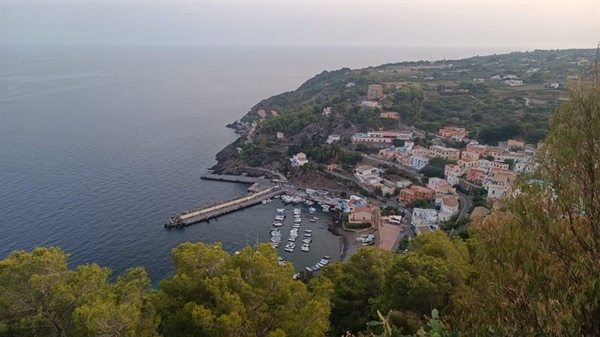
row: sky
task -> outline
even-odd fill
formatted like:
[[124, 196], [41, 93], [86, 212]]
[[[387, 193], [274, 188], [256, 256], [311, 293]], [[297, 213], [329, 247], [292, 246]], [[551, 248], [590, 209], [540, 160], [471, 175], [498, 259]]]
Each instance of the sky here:
[[214, 1], [97, 1], [87, 0], [55, 1], [0, 0], [0, 43], [7, 45], [12, 43], [31, 44], [172, 44], [195, 45], [275, 45], [429, 47], [512, 47], [530, 50], [539, 49], [595, 48], [600, 41], [600, 0], [534, 1], [521, 0], [503, 1], [452, 1], [448, 0], [428, 1]]

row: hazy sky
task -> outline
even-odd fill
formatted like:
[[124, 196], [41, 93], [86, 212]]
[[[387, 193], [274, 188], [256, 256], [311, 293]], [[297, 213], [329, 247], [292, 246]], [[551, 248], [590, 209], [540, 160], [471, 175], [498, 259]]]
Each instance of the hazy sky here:
[[109, 1], [11, 1], [1, 0], [1, 42], [7, 44], [15, 42], [36, 43], [91, 43], [144, 44], [163, 43], [217, 45], [306, 45], [440, 46], [517, 47], [528, 49], [593, 48], [600, 42], [600, 0], [536, 1], [451, 1], [447, 0], [431, 1]]

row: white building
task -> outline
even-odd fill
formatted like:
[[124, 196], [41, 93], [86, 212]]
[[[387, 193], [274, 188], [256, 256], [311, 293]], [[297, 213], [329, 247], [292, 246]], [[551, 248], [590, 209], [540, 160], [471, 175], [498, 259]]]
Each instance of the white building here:
[[411, 224], [415, 230], [417, 235], [418, 235], [430, 232], [439, 228], [437, 224], [438, 222], [438, 212], [434, 209], [430, 209], [414, 208], [412, 216]]
[[327, 144], [330, 144], [334, 142], [335, 141], [340, 141], [341, 137], [342, 136], [338, 135], [332, 134], [333, 135], [329, 135], [327, 140]]
[[505, 80], [504, 83], [510, 86], [520, 86], [524, 84], [522, 80], [518, 79], [508, 79], [510, 80]]
[[323, 109], [323, 115], [328, 116], [330, 113], [331, 115], [331, 107], [327, 107]]
[[446, 221], [450, 220], [450, 218], [459, 212], [459, 206], [458, 199], [454, 197], [448, 196], [450, 197], [443, 197], [442, 199], [440, 212], [438, 217], [440, 221]]
[[429, 158], [418, 156], [414, 156], [414, 155], [410, 157], [410, 163], [409, 167], [410, 167], [416, 170], [419, 170], [423, 168], [428, 164], [429, 160]]
[[355, 174], [354, 174], [360, 182], [364, 184], [374, 178], [379, 178], [378, 174], [380, 173], [380, 170], [374, 167], [370, 166], [360, 166], [355, 169]]
[[308, 163], [309, 162], [306, 158], [306, 156], [304, 153], [300, 152], [292, 157], [290, 160], [292, 164], [292, 166], [299, 167], [304, 165]]
[[374, 108], [380, 107], [379, 103], [374, 101], [362, 101], [361, 104], [361, 106], [365, 107]]

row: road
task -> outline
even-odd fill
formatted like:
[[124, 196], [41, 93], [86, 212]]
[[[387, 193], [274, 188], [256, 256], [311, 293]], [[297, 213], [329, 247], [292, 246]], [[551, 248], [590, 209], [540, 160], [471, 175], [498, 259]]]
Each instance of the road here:
[[467, 216], [467, 212], [471, 209], [472, 203], [472, 201], [470, 197], [469, 198], [466, 194], [457, 191], [457, 192], [459, 196], [459, 207], [461, 207], [459, 214], [458, 221], [466, 216]]

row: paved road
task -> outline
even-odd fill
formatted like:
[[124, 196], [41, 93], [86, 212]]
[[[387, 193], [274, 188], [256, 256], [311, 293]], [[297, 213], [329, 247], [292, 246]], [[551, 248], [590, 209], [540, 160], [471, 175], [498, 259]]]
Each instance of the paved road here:
[[457, 192], [459, 196], [459, 205], [461, 208], [458, 219], [460, 220], [466, 216], [467, 216], [467, 212], [471, 209], [472, 204], [472, 200], [470, 197], [465, 194], [461, 192]]

